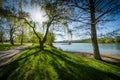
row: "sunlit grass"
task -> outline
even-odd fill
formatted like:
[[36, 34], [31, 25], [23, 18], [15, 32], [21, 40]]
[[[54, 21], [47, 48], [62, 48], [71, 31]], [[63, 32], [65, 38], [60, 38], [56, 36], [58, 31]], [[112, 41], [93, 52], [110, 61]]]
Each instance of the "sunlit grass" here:
[[119, 80], [120, 78], [120, 67], [118, 66], [107, 63], [100, 61], [95, 60], [86, 58], [84, 57], [79, 57], [73, 54], [61, 51], [51, 47], [48, 46], [44, 49], [46, 50], [38, 50], [40, 49], [36, 46], [32, 47], [30, 47], [24, 51], [19, 55], [14, 58], [11, 63], [6, 66], [0, 73], [0, 80], [7, 80], [5, 79], [12, 80]]

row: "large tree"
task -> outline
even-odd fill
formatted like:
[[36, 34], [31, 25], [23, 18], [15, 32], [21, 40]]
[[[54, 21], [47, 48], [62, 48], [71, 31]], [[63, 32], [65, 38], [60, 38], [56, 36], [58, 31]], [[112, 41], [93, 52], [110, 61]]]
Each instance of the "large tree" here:
[[32, 26], [31, 23], [29, 23], [25, 18], [25, 20], [30, 26], [33, 30], [38, 39], [39, 39], [40, 49], [44, 49], [44, 43], [47, 43], [45, 42], [49, 43], [47, 42], [48, 35], [50, 31], [49, 31], [51, 26], [54, 24], [54, 25], [58, 23], [62, 20], [63, 20], [63, 15], [65, 15], [65, 10], [63, 8], [59, 8], [62, 6], [58, 6], [56, 0], [55, 2], [47, 1], [43, 1], [43, 4], [42, 2], [41, 4], [42, 1], [41, 0], [39, 4], [37, 3], [34, 4], [42, 5], [40, 7], [44, 10], [46, 14], [45, 15], [47, 16], [48, 20], [44, 22], [43, 23], [41, 26], [38, 27], [42, 27], [40, 28], [44, 27], [45, 31], [43, 34], [43, 39], [38, 35], [35, 29], [37, 27], [35, 22], [32, 22]]
[[120, 11], [120, 1], [118, 0], [69, 0], [67, 1], [69, 6], [74, 8], [77, 15], [77, 16], [71, 18], [67, 18], [74, 21], [79, 22], [83, 24], [86, 24], [86, 26], [90, 26], [91, 31], [90, 31], [92, 43], [94, 54], [94, 58], [98, 60], [101, 60], [99, 49], [97, 39], [97, 29], [96, 29], [98, 24], [100, 23], [102, 24], [104, 22], [113, 20], [113, 15], [114, 15]]
[[[18, 1], [14, 0], [10, 1], [12, 0], [5, 0], [7, 1], [1, 0], [0, 5], [0, 12], [1, 10], [0, 16], [6, 17], [6, 18], [8, 22], [6, 23], [10, 25], [9, 26], [7, 29], [9, 31], [10, 39], [11, 44], [14, 45], [14, 41], [13, 36], [14, 38], [14, 32], [15, 34], [16, 30], [18, 30], [17, 33], [18, 35], [18, 33], [22, 35], [20, 35], [18, 36], [22, 39], [20, 40], [21, 42], [21, 46], [23, 43], [23, 36], [27, 26], [23, 19], [24, 17], [28, 17], [28, 13], [23, 11], [22, 9], [23, 5], [25, 5], [27, 2], [27, 0]], [[19, 31], [18, 29], [19, 26]]]
[[0, 17], [0, 41], [3, 45], [4, 39], [4, 35], [5, 33], [4, 26], [3, 26], [5, 23], [4, 17]]
[[9, 21], [8, 25], [7, 29], [8, 29], [10, 37], [10, 42], [13, 46], [14, 44], [14, 39], [15, 33], [20, 26], [18, 24], [18, 19], [17, 18], [15, 19], [10, 19], [12, 18], [8, 19], [8, 23]]
[[[34, 33], [37, 37], [39, 40], [40, 48], [43, 49], [44, 49], [44, 44], [47, 40], [48, 37], [47, 36], [49, 32], [50, 27], [52, 24], [56, 24], [60, 22], [60, 20], [64, 19], [63, 18], [63, 15], [65, 15], [65, 7], [63, 6], [57, 5], [59, 4], [63, 3], [60, 1], [60, 3], [57, 1], [41, 0], [40, 1], [38, 0], [37, 2], [33, 0], [30, 0], [34, 2], [31, 3], [31, 6], [35, 6], [32, 4], [35, 3], [35, 5], [40, 6], [40, 8], [42, 8], [45, 12], [48, 19], [48, 20], [44, 22], [41, 26], [38, 26], [42, 28], [42, 26], [45, 27], [45, 32], [43, 34], [43, 39], [38, 35], [36, 31], [36, 26], [37, 28], [36, 22], [32, 22], [34, 21], [32, 19], [25, 16], [27, 14], [25, 14], [23, 9], [22, 11], [22, 2], [24, 2], [24, 0], [23, 1], [22, 0], [18, 6], [18, 3], [20, 2], [12, 2], [11, 4], [7, 5], [6, 8], [6, 10], [9, 12], [6, 14], [5, 13], [5, 17], [7, 14], [8, 17], [8, 13], [11, 15], [9, 16], [12, 16], [14, 18], [18, 18], [22, 20], [22, 19], [32, 28]], [[12, 3], [14, 4], [15, 4], [17, 5], [13, 5], [11, 6]], [[16, 12], [13, 11], [16, 10]], [[2, 10], [5, 12], [3, 9]], [[22, 16], [21, 14], [22, 12]], [[32, 21], [30, 21], [31, 19]], [[9, 3], [9, 0], [8, 1]], [[25, 0], [26, 1], [28, 0]]]

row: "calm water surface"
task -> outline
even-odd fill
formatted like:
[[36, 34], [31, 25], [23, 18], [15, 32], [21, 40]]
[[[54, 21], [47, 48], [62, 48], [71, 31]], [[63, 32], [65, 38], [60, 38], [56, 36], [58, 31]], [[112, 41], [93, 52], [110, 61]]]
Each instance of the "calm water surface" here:
[[[65, 43], [53, 43], [53, 45], [59, 49], [65, 50], [66, 51], [79, 52], [93, 52], [92, 44], [90, 43], [73, 43], [70, 45], [69, 45]], [[109, 44], [99, 44], [99, 48], [101, 53], [109, 53], [116, 54], [120, 54], [120, 43], [113, 43]]]

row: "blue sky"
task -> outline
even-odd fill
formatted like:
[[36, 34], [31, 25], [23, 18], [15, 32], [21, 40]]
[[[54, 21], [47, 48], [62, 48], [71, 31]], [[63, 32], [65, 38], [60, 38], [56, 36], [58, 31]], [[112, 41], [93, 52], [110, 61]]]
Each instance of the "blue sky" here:
[[[47, 20], [47, 17], [45, 17], [45, 12], [41, 10], [42, 9], [38, 6], [36, 7], [35, 5], [34, 7], [29, 5], [26, 5], [26, 8], [24, 5], [23, 8], [25, 11], [30, 13], [31, 17], [35, 22], [40, 22], [38, 23], [42, 24], [42, 22]], [[109, 32], [114, 31], [112, 30], [119, 29], [120, 27], [120, 14], [117, 14], [115, 18], [116, 18], [116, 21], [106, 23], [103, 25], [99, 25], [106, 28], [99, 30], [98, 29], [98, 33], [104, 33], [102, 34]], [[90, 38], [90, 35], [84, 35], [86, 34], [82, 35], [80, 34], [82, 34], [86, 31], [80, 30], [82, 29], [78, 29], [74, 31], [73, 34], [73, 38], [72, 36], [73, 40], [79, 39]], [[67, 33], [59, 31], [55, 33], [60, 33], [64, 35], [65, 36], [60, 37], [62, 36], [58, 36], [57, 35], [56, 40], [67, 40], [68, 38]], [[69, 23], [69, 28], [72, 29], [73, 29], [74, 26], [75, 28], [76, 24], [77, 23], [71, 23], [70, 25]], [[78, 25], [80, 25], [79, 23]]]
[[[45, 17], [45, 12], [40, 9], [42, 8], [38, 7], [33, 7], [29, 6], [25, 8], [24, 7], [25, 11], [29, 12], [33, 20], [40, 23], [41, 25], [42, 22], [47, 20], [47, 17]], [[116, 21], [109, 22], [105, 23], [102, 25], [99, 26], [106, 27], [100, 30], [97, 30], [98, 34], [99, 33], [105, 34], [106, 33], [114, 31], [112, 30], [120, 29], [120, 14], [117, 14], [115, 18], [116, 18]], [[82, 33], [85, 33], [85, 30], [78, 29], [78, 30], [73, 31], [73, 34], [72, 39], [74, 40], [81, 39], [90, 38], [90, 35], [86, 35]], [[67, 33], [62, 31], [61, 33], [61, 31], [58, 31], [54, 33], [59, 33], [65, 36], [59, 36], [59, 34], [56, 38], [57, 41], [66, 40], [68, 40], [68, 36]], [[74, 22], [70, 24], [69, 23], [69, 28], [72, 29], [76, 26], [77, 25], [75, 24], [80, 25], [79, 23], [74, 23]], [[40, 28], [41, 27], [37, 28], [40, 29]]]

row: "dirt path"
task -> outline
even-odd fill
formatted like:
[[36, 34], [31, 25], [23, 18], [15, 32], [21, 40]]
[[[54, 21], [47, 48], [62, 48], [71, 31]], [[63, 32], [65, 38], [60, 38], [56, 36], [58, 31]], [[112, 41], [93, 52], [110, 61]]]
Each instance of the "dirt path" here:
[[0, 52], [0, 66], [1, 66], [7, 63], [8, 61], [9, 59], [10, 61], [10, 57], [11, 58], [15, 55], [19, 53], [28, 47], [32, 45], [33, 44], [25, 44], [27, 45], [23, 45], [9, 50], [1, 51]]
[[[106, 61], [115, 62], [120, 62], [120, 54], [108, 54], [104, 53], [106, 54], [101, 54], [102, 59]], [[82, 52], [71, 52], [75, 54], [75, 55], [87, 57], [89, 58], [93, 58], [93, 54], [92, 53]]]

